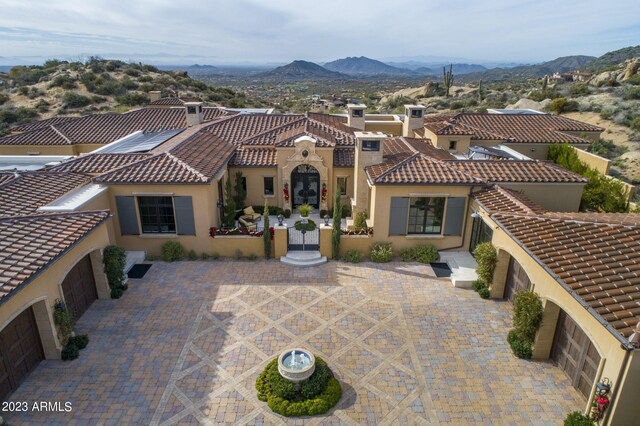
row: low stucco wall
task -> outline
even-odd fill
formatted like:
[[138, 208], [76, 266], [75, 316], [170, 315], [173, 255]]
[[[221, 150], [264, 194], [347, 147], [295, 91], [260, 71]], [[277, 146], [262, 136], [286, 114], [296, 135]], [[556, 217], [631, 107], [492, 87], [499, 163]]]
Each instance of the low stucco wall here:
[[[46, 359], [59, 359], [61, 347], [53, 321], [53, 306], [56, 299], [64, 299], [61, 285], [68, 272], [85, 256], [110, 244], [106, 223], [103, 223], [95, 229], [64, 255], [43, 271], [38, 276], [21, 288], [11, 293], [9, 298], [0, 305], [0, 330], [26, 309], [35, 304], [42, 302], [46, 310], [46, 317], [36, 312], [36, 320]], [[96, 280], [96, 285], [105, 287], [98, 291], [99, 298], [109, 294], [108, 285], [102, 271], [102, 263], [92, 255], [92, 266], [97, 273], [102, 275], [102, 279]]]
[[608, 175], [611, 161], [607, 159], [591, 153], [579, 148], [573, 147], [577, 155], [578, 159], [585, 163], [589, 167], [594, 169], [604, 175]]
[[263, 257], [264, 255], [263, 237], [241, 236], [229, 236], [217, 236], [214, 238], [210, 238], [210, 253], [216, 253], [224, 257], [243, 257], [253, 255]]
[[370, 248], [373, 243], [372, 237], [366, 236], [358, 236], [342, 235], [340, 241], [340, 255], [343, 256], [349, 251], [354, 250], [359, 252], [368, 258], [369, 254]]

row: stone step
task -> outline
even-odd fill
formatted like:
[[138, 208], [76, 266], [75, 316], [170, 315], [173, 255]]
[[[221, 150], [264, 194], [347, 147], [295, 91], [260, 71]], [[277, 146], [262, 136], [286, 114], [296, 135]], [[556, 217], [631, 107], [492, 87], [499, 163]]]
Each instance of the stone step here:
[[126, 251], [126, 261], [124, 270], [125, 274], [128, 273], [131, 268], [136, 264], [145, 262], [146, 256], [145, 251]]
[[294, 266], [314, 266], [326, 263], [327, 261], [326, 256], [321, 256], [321, 253], [318, 251], [289, 251], [286, 256], [282, 256], [280, 259], [282, 263]]

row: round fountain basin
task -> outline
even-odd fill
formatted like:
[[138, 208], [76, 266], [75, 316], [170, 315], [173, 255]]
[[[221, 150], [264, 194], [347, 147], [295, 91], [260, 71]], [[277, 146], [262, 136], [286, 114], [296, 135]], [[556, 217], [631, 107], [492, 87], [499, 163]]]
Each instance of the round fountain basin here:
[[286, 350], [278, 357], [278, 371], [283, 377], [293, 382], [297, 382], [305, 380], [311, 376], [315, 370], [315, 357], [311, 352], [300, 348]]

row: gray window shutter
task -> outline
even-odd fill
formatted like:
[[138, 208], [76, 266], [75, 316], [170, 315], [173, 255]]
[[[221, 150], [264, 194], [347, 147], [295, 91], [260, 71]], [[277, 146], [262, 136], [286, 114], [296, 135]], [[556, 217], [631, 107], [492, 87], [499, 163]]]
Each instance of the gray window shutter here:
[[192, 198], [191, 196], [176, 196], [174, 199], [175, 212], [177, 231], [178, 235], [196, 235]]
[[466, 197], [450, 197], [447, 201], [444, 235], [451, 236], [461, 236], [465, 210]]
[[139, 233], [138, 222], [135, 205], [135, 201], [133, 196], [116, 196], [116, 203], [118, 218], [120, 226], [121, 235], [138, 235]]
[[389, 236], [396, 235], [407, 235], [407, 222], [409, 203], [409, 197], [391, 197], [390, 217], [389, 232]]

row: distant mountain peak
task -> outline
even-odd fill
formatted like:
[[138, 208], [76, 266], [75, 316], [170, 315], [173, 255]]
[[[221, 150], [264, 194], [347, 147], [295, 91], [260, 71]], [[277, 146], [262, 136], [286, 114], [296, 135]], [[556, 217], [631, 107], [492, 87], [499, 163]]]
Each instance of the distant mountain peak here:
[[270, 71], [256, 75], [264, 78], [287, 79], [293, 80], [304, 79], [310, 79], [314, 78], [323, 79], [333, 79], [346, 78], [347, 76], [338, 72], [332, 71], [317, 64], [312, 62], [301, 60], [294, 60], [294, 61], [286, 65], [278, 67]]
[[350, 75], [410, 75], [415, 74], [411, 71], [406, 69], [394, 67], [377, 60], [362, 56], [359, 57], [349, 57], [337, 60], [324, 64], [325, 68], [334, 71]]

